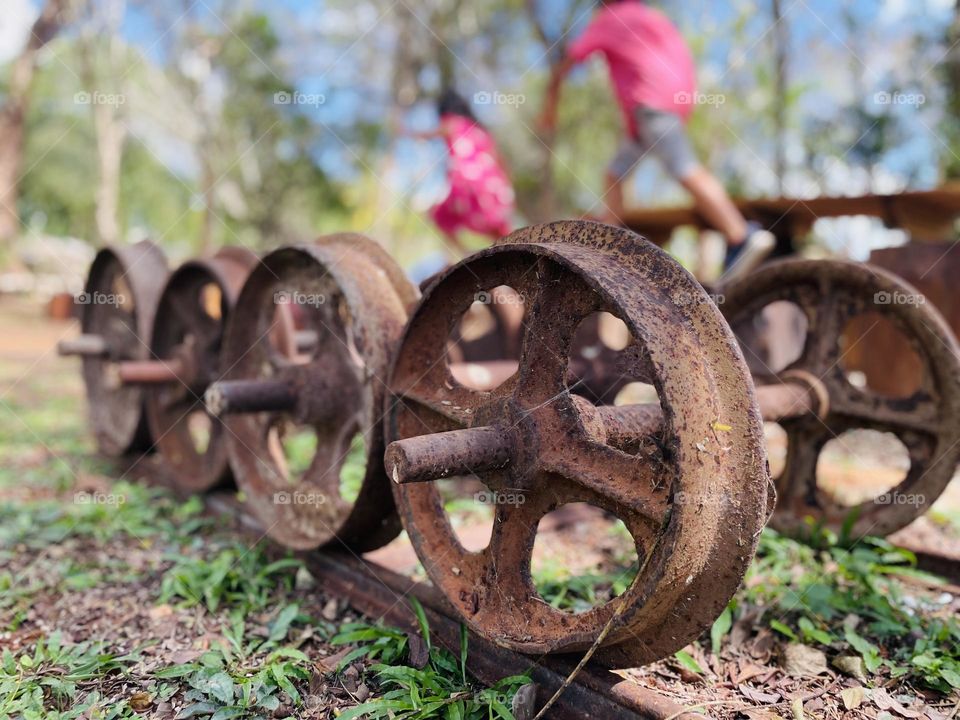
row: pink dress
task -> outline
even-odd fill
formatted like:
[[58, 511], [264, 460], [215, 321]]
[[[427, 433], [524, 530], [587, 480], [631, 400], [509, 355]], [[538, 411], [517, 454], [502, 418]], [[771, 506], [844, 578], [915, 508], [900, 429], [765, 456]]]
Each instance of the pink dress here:
[[431, 216], [443, 232], [453, 235], [464, 228], [485, 235], [505, 236], [512, 230], [510, 219], [514, 206], [514, 190], [498, 159], [493, 139], [483, 127], [463, 116], [450, 114], [440, 117], [441, 129], [446, 139], [449, 154], [448, 179], [450, 190], [445, 200], [431, 210]]

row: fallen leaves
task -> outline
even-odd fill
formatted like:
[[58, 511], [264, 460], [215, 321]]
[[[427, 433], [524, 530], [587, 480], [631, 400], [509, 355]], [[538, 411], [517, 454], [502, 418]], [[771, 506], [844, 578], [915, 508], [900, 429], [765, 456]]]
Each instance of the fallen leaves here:
[[790, 643], [784, 648], [781, 661], [781, 665], [786, 673], [791, 676], [805, 678], [812, 677], [829, 672], [825, 654], [817, 649], [797, 643]]

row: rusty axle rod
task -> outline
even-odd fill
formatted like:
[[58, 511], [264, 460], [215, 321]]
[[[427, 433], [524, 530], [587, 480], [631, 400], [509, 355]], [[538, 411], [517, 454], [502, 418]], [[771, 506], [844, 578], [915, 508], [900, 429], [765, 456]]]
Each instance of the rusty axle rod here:
[[60, 356], [69, 356], [102, 357], [109, 354], [109, 348], [107, 342], [101, 335], [91, 334], [82, 334], [72, 339], [62, 340], [57, 344], [57, 351]]
[[[385, 454], [385, 465], [393, 481], [399, 484], [422, 482], [500, 469], [508, 466], [515, 449], [516, 435], [510, 428], [483, 426], [411, 438], [391, 443]], [[643, 437], [654, 435], [661, 431], [664, 421], [662, 410], [658, 404], [649, 403], [616, 407], [608, 406], [597, 408], [609, 444], [615, 447], [626, 447]], [[805, 382], [789, 380], [781, 383], [757, 387], [758, 404], [765, 420], [775, 421], [822, 412], [822, 394], [812, 380]]]
[[146, 385], [182, 382], [185, 371], [184, 363], [178, 357], [165, 360], [130, 361], [117, 364], [117, 380], [123, 384], [139, 384]]
[[233, 380], [216, 382], [207, 389], [204, 400], [208, 410], [214, 417], [234, 413], [277, 412], [290, 412], [297, 406], [297, 395], [291, 383], [280, 380]]

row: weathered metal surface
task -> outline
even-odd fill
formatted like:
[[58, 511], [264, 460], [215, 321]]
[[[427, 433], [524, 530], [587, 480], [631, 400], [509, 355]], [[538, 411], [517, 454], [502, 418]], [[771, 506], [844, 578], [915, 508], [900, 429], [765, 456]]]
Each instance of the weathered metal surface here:
[[[385, 422], [391, 442], [457, 430], [491, 427], [516, 436], [507, 466], [478, 474], [491, 490], [524, 494], [523, 504], [498, 505], [490, 545], [479, 553], [468, 552], [457, 542], [435, 482], [393, 484], [406, 529], [432, 581], [473, 629], [497, 644], [527, 653], [577, 652], [588, 648], [608, 622], [612, 628], [596, 658], [607, 665], [632, 666], [665, 657], [694, 639], [715, 620], [737, 588], [752, 557], [766, 514], [769, 483], [761, 422], [747, 368], [725, 321], [693, 278], [664, 253], [630, 232], [587, 222], [565, 222], [525, 229], [443, 273], [426, 292], [397, 351], [389, 382], [392, 399]], [[588, 502], [619, 516], [634, 537], [642, 570], [623, 596], [577, 616], [553, 608], [540, 599], [531, 579], [530, 558], [539, 520], [555, 508], [571, 502]], [[639, 439], [633, 454], [607, 445], [601, 410], [572, 395], [567, 383], [571, 342], [583, 319], [600, 310], [623, 319], [632, 335], [633, 376], [651, 375], [666, 417], [661, 437]], [[500, 285], [510, 286], [528, 298], [519, 372], [492, 392], [472, 390], [457, 383], [447, 363], [446, 338], [478, 293]]]
[[152, 444], [145, 416], [142, 387], [124, 386], [115, 381], [115, 364], [130, 360], [145, 360], [149, 358], [149, 341], [160, 293], [168, 274], [166, 259], [158, 247], [146, 240], [133, 245], [107, 247], [98, 252], [90, 269], [85, 287], [86, 304], [82, 305], [81, 324], [82, 337], [100, 337], [107, 352], [83, 354], [83, 372], [92, 430], [101, 453], [113, 456], [149, 449]]
[[211, 258], [188, 261], [172, 273], [161, 297], [151, 343], [152, 361], [145, 363], [122, 363], [119, 368], [120, 381], [145, 383], [147, 416], [159, 450], [169, 465], [178, 487], [184, 491], [202, 492], [229, 481], [231, 477], [222, 425], [217, 418], [207, 415], [202, 399], [205, 390], [220, 374], [220, 353], [225, 325], [233, 312], [241, 287], [258, 260], [256, 254], [244, 248], [224, 248]]
[[[279, 407], [273, 412], [224, 414], [231, 465], [252, 509], [273, 539], [291, 547], [307, 550], [338, 541], [357, 550], [370, 550], [389, 542], [400, 529], [382, 460], [384, 449], [382, 418], [385, 369], [418, 293], [376, 242], [358, 235], [346, 234], [323, 238], [310, 245], [280, 249], [265, 257], [244, 287], [234, 319], [229, 323], [224, 349], [225, 381], [283, 382], [293, 389], [294, 407]], [[298, 322], [296, 332], [316, 335], [309, 351], [291, 359], [278, 351], [272, 339], [279, 305], [289, 307]], [[355, 498], [343, 496], [340, 475], [356, 435], [362, 436], [365, 458], [362, 484]], [[312, 432], [317, 440], [308, 469], [298, 476], [289, 469], [283, 440], [300, 431]], [[232, 389], [227, 383], [213, 392], [231, 402]]]
[[[925, 512], [951, 480], [960, 457], [960, 352], [956, 340], [938, 313], [928, 304], [908, 301], [919, 292], [888, 272], [862, 264], [839, 261], [786, 261], [769, 265], [741, 283], [725, 288], [722, 309], [733, 328], [748, 327], [765, 306], [776, 301], [791, 301], [805, 313], [808, 330], [802, 355], [778, 376], [800, 378], [804, 372], [825, 389], [829, 404], [822, 412], [780, 421], [788, 436], [786, 468], [776, 482], [779, 499], [771, 525], [786, 532], [802, 532], [808, 515], [838, 531], [850, 517], [855, 519], [850, 530], [854, 536], [891, 534]], [[904, 481], [879, 498], [851, 507], [842, 505], [817, 486], [817, 459], [826, 442], [854, 428], [867, 428], [895, 434], [909, 451], [911, 466]], [[907, 398], [889, 398], [867, 387], [859, 388], [850, 383], [843, 365], [842, 334], [849, 321], [867, 313], [878, 314], [894, 325], [910, 344], [923, 366], [920, 389]], [[757, 372], [754, 379], [759, 387], [778, 381], [777, 372]], [[909, 497], [911, 502], [889, 502], [890, 497]]]

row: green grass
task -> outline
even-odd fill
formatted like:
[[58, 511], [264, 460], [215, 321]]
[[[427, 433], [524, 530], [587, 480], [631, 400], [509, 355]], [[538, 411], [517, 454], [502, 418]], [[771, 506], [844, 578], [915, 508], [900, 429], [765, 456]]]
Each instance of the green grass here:
[[203, 604], [209, 612], [214, 612], [222, 605], [241, 608], [247, 613], [267, 607], [273, 597], [292, 590], [296, 571], [303, 563], [290, 557], [269, 563], [260, 547], [250, 548], [237, 543], [221, 550], [211, 558], [191, 556], [180, 557], [165, 574], [161, 583], [160, 602], [176, 602], [185, 607]]
[[944, 693], [960, 690], [960, 624], [955, 616], [945, 615], [935, 602], [926, 599], [918, 588], [904, 585], [898, 578], [912, 575], [936, 584], [938, 579], [916, 570], [916, 558], [908, 551], [897, 548], [883, 539], [867, 538], [849, 548], [839, 545], [836, 537], [821, 533], [818, 547], [796, 542], [767, 529], [762, 535], [759, 550], [743, 588], [714, 628], [714, 638], [723, 637], [734, 619], [751, 606], [767, 607], [766, 623], [786, 640], [817, 646], [829, 656], [858, 655], [875, 683], [896, 677]]
[[301, 619], [297, 604], [279, 607], [267, 628], [265, 637], [252, 637], [243, 618], [246, 611], [236, 610], [231, 614], [229, 625], [222, 633], [227, 641], [200, 655], [195, 661], [166, 667], [153, 674], [160, 681], [175, 680], [184, 687], [185, 706], [178, 716], [226, 720], [230, 718], [273, 718], [283, 703], [298, 708], [305, 704], [304, 696], [313, 666], [308, 656], [297, 648], [284, 644], [293, 623]]
[[506, 677], [491, 687], [480, 685], [467, 673], [468, 638], [465, 628], [461, 626], [459, 656], [432, 644], [429, 625], [422, 607], [415, 598], [410, 601], [418, 620], [421, 636], [427, 647], [426, 663], [420, 668], [409, 665], [409, 641], [406, 634], [396, 629], [366, 624], [346, 624], [333, 639], [334, 643], [360, 646], [341, 660], [341, 668], [360, 658], [379, 661], [368, 666], [373, 680], [385, 692], [382, 696], [346, 710], [338, 716], [339, 720], [353, 720], [359, 718], [401, 720], [427, 720], [431, 718], [443, 718], [447, 720], [483, 720], [491, 718], [514, 720], [511, 705], [514, 696], [519, 688], [531, 682], [527, 675]]
[[100, 708], [100, 698], [92, 689], [110, 676], [122, 676], [139, 658], [136, 653], [119, 656], [106, 651], [103, 643], [86, 642], [68, 645], [62, 644], [60, 634], [55, 633], [48, 637], [39, 639], [32, 648], [17, 655], [5, 649], [0, 660], [0, 719], [21, 717], [25, 720], [39, 720], [43, 718], [53, 720], [97, 716], [107, 718], [133, 717], [127, 712], [126, 703], [114, 703]]

